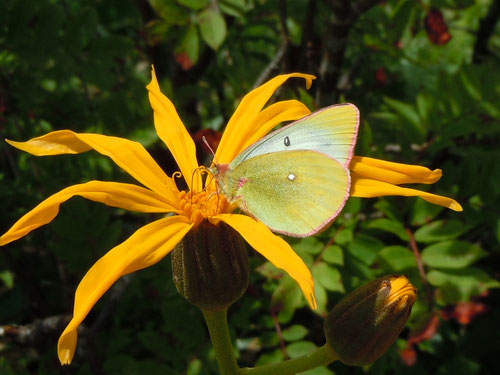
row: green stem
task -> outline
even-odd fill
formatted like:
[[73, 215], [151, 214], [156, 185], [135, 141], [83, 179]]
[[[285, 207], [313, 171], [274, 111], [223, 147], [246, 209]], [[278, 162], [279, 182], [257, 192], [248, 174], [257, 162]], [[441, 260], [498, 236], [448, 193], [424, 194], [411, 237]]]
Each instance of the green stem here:
[[295, 374], [321, 366], [325, 366], [338, 359], [333, 351], [326, 343], [323, 347], [319, 348], [313, 352], [306, 355], [279, 363], [252, 368], [244, 368], [239, 370], [239, 375], [267, 375], [271, 374], [276, 375], [286, 375]]
[[238, 374], [238, 368], [229, 332], [227, 321], [227, 308], [222, 311], [208, 311], [202, 310], [205, 320], [207, 324], [219, 367], [220, 375], [234, 375]]

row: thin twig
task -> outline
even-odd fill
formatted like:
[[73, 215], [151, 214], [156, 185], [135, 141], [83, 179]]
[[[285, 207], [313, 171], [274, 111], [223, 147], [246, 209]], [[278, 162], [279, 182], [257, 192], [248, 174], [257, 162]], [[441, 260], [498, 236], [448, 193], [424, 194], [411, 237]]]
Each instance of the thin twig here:
[[276, 70], [278, 66], [281, 62], [288, 48], [288, 42], [283, 42], [280, 47], [276, 53], [274, 57], [264, 69], [255, 82], [252, 88], [256, 88], [258, 87], [268, 80], [274, 70]]
[[277, 333], [279, 339], [281, 351], [283, 352], [284, 356], [285, 359], [289, 359], [289, 356], [287, 352], [286, 347], [285, 340], [284, 340], [280, 324], [278, 319], [276, 315], [273, 311], [271, 311], [271, 315], [274, 323], [275, 329]]
[[19, 344], [33, 344], [45, 339], [49, 335], [59, 333], [62, 329], [70, 320], [71, 316], [67, 315], [57, 315], [35, 320], [31, 323], [23, 325], [6, 325], [0, 326], [0, 340], [5, 340]]
[[432, 291], [428, 282], [426, 274], [419, 249], [412, 231], [408, 228], [405, 229], [408, 234], [410, 239], [410, 246], [414, 254], [417, 263], [417, 267], [421, 277], [424, 286], [426, 297], [430, 306], [433, 304], [433, 300]]
[[279, 64], [283, 61], [287, 53], [289, 47], [290, 39], [288, 29], [286, 22], [287, 16], [287, 11], [286, 0], [280, 0], [280, 31], [282, 42], [274, 57], [264, 69], [255, 82], [252, 88], [257, 88], [270, 78], [273, 72], [278, 69]]
[[339, 86], [339, 82], [342, 76], [342, 69], [348, 38], [350, 31], [360, 16], [367, 11], [373, 6], [378, 3], [378, 0], [360, 0], [356, 1], [334, 0], [329, 0], [329, 4], [332, 14], [332, 18], [327, 27], [327, 32], [328, 38], [325, 40], [319, 69], [320, 81], [319, 83], [320, 87], [316, 94], [316, 100], [321, 107], [337, 102], [340, 94]]

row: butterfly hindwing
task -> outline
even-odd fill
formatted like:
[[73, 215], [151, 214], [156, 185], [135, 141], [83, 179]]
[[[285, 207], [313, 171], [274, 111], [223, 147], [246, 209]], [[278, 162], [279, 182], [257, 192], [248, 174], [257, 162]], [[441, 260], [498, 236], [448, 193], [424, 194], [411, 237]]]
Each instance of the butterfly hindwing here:
[[239, 205], [243, 209], [261, 221], [274, 231], [293, 236], [302, 237], [314, 234], [336, 217], [343, 207], [348, 196], [350, 185], [350, 176], [347, 168], [336, 160], [325, 154], [310, 150], [295, 150], [269, 153], [258, 155], [243, 161], [232, 170], [226, 172], [225, 180], [227, 185], [226, 189], [233, 192], [233, 198]]

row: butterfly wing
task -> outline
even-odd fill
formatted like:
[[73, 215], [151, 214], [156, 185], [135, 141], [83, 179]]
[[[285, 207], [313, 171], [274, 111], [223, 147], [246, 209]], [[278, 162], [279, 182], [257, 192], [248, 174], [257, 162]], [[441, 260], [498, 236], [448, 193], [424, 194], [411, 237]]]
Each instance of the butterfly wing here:
[[336, 160], [324, 154], [309, 150], [298, 150], [269, 153], [258, 155], [242, 162], [233, 170], [227, 170], [223, 188], [241, 208], [264, 223], [273, 231], [297, 237], [303, 237], [311, 235], [317, 232], [335, 218], [343, 207], [347, 199], [350, 186], [350, 176], [347, 168]]
[[314, 150], [328, 155], [337, 160], [345, 166], [348, 166], [352, 156], [359, 125], [359, 110], [353, 104], [340, 104], [324, 108], [273, 132], [249, 147], [236, 157], [231, 164], [232, 168], [247, 160], [266, 153], [297, 150]]

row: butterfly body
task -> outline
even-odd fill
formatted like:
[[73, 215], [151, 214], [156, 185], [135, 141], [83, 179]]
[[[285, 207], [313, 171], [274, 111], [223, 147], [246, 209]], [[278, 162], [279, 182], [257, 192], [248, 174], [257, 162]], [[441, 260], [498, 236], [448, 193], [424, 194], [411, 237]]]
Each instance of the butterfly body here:
[[292, 236], [303, 237], [311, 235], [319, 231], [334, 219], [343, 207], [349, 195], [350, 183], [350, 175], [348, 165], [352, 156], [359, 120], [359, 113], [356, 107], [350, 104], [344, 104], [325, 108], [274, 132], [249, 147], [240, 154], [229, 164], [217, 165], [215, 172], [220, 189], [230, 203], [236, 203], [240, 208], [261, 221], [274, 231]]

